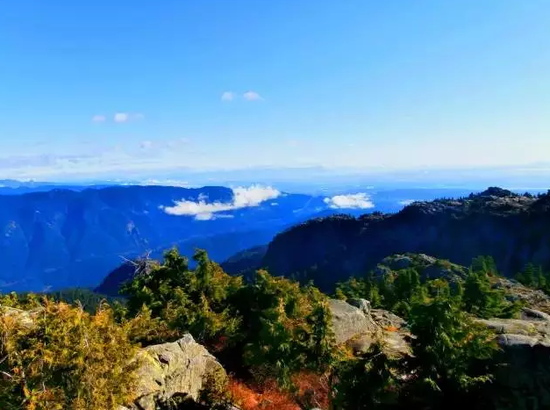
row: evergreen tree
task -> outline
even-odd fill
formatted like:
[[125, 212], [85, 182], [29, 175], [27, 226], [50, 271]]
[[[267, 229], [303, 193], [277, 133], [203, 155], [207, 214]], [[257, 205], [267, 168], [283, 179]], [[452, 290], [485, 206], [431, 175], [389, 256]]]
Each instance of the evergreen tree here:
[[364, 356], [343, 362], [337, 367], [333, 379], [332, 393], [333, 397], [333, 408], [340, 410], [383, 410], [398, 409], [402, 382], [399, 377], [403, 370], [402, 359], [389, 356], [385, 353], [383, 347], [380, 343], [375, 343]]
[[[127, 298], [127, 312], [130, 318], [139, 314], [146, 307], [152, 318], [159, 318], [167, 332], [165, 337], [180, 337], [184, 332], [189, 332], [200, 342], [210, 345], [218, 343], [222, 339], [234, 344], [241, 336], [239, 331], [241, 319], [231, 302], [242, 286], [242, 278], [228, 276], [217, 263], [210, 261], [205, 251], [197, 250], [194, 256], [197, 266], [194, 271], [189, 270], [187, 258], [180, 256], [175, 248], [165, 254], [164, 263], [155, 268], [150, 272], [139, 275], [123, 287], [121, 291]], [[141, 332], [141, 341], [150, 338]], [[142, 326], [146, 323], [142, 320]]]
[[291, 386], [291, 375], [298, 371], [310, 368], [320, 372], [327, 370], [334, 361], [336, 353], [334, 338], [331, 328], [331, 319], [327, 297], [312, 286], [302, 287], [296, 282], [283, 278], [272, 277], [265, 271], [258, 271], [253, 283], [239, 299], [249, 307], [244, 314], [244, 327], [250, 330], [244, 350], [244, 363], [253, 368], [258, 378], [275, 377], [285, 386]]
[[477, 272], [470, 271], [464, 283], [464, 291], [462, 297], [463, 303], [465, 310], [481, 318], [502, 317], [508, 317], [512, 316], [516, 313], [517, 309], [513, 304], [507, 301], [503, 292], [497, 289], [492, 289], [490, 281], [486, 273], [481, 271]]
[[415, 375], [414, 380], [408, 388], [411, 400], [422, 403], [429, 408], [442, 408], [446, 405], [451, 407], [458, 402], [466, 404], [470, 400], [477, 400], [476, 395], [484, 385], [492, 379], [491, 360], [498, 349], [494, 335], [485, 327], [472, 321], [460, 308], [459, 302], [442, 291], [440, 294], [421, 303], [417, 303], [412, 307], [409, 320], [411, 331], [417, 337], [412, 341], [413, 355], [412, 367]]

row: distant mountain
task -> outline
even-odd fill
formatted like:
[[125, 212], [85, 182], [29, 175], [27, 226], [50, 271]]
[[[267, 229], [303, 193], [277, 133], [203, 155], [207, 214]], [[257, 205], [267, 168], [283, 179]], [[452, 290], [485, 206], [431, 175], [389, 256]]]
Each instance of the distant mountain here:
[[[263, 201], [255, 206], [254, 199], [244, 196], [242, 204], [233, 204], [235, 197], [233, 190], [223, 187], [207, 187], [194, 189], [154, 186], [115, 186], [104, 188], [91, 188], [78, 191], [61, 189], [17, 195], [0, 195], [0, 257], [3, 265], [0, 274], [0, 290], [42, 290], [50, 288], [83, 287], [96, 287], [107, 274], [123, 262], [122, 257], [133, 258], [152, 250], [152, 257], [159, 257], [166, 248], [177, 245], [183, 253], [192, 253], [194, 247], [207, 248], [214, 259], [223, 260], [243, 249], [268, 243], [276, 233], [292, 225], [303, 221], [328, 208], [322, 198], [305, 195], [281, 195], [274, 200]], [[194, 215], [170, 215], [162, 207], [170, 207], [185, 199], [191, 208], [210, 204], [230, 204], [224, 212], [217, 213], [209, 220], [200, 220]]]
[[99, 184], [95, 185], [79, 184], [69, 184], [46, 182], [27, 181], [7, 180], [0, 180], [0, 195], [19, 195], [27, 193], [41, 192], [45, 192], [56, 189], [64, 189], [76, 191], [81, 191], [92, 187], [98, 189], [112, 186], [112, 184]]
[[412, 252], [423, 253], [450, 260], [467, 266], [477, 255], [490, 255], [494, 257], [501, 272], [506, 275], [513, 275], [530, 261], [550, 270], [550, 193], [538, 196], [522, 195], [498, 188], [491, 188], [483, 192], [459, 199], [444, 199], [414, 202], [395, 214], [374, 213], [356, 218], [348, 215], [339, 215], [314, 219], [291, 228], [276, 236], [267, 248], [259, 263], [257, 254], [240, 258], [238, 265], [224, 264], [231, 273], [264, 267], [274, 274], [294, 277], [304, 281], [312, 279], [323, 289], [331, 289], [336, 282], [354, 275], [363, 275], [375, 267], [378, 261], [391, 254]]

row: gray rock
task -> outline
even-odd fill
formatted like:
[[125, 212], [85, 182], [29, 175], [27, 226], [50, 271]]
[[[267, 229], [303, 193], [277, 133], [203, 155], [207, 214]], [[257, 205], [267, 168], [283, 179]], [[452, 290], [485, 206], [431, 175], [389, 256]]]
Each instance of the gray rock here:
[[219, 362], [201, 345], [195, 342], [192, 335], [188, 334], [176, 342], [151, 346], [142, 350], [138, 358], [140, 365], [138, 372], [138, 390], [137, 399], [131, 408], [137, 410], [155, 410], [158, 403], [166, 401], [175, 396], [197, 401], [202, 390], [209, 387], [209, 383], [213, 380], [219, 381], [224, 380], [227, 376], [225, 371]]
[[347, 302], [348, 303], [353, 306], [359, 308], [366, 316], [370, 315], [371, 306], [369, 301], [368, 301], [364, 299], [348, 299]]
[[537, 344], [538, 342], [537, 338], [519, 334], [500, 334], [497, 339], [500, 346], [504, 348], [519, 347], [523, 347], [527, 346], [531, 347]]
[[32, 328], [35, 322], [36, 317], [39, 313], [43, 311], [43, 308], [39, 308], [31, 310], [23, 310], [15, 308], [3, 306], [0, 306], [0, 314], [4, 317], [10, 317], [19, 322], [23, 327], [28, 328]]
[[410, 256], [402, 255], [395, 255], [384, 259], [382, 263], [390, 268], [390, 269], [395, 270], [407, 269], [413, 264], [413, 260]]
[[535, 325], [529, 321], [524, 320], [512, 319], [491, 319], [485, 320], [479, 319], [478, 322], [484, 324], [489, 328], [493, 330], [498, 334], [507, 334], [522, 335], [533, 336], [537, 334], [537, 329]]
[[436, 258], [425, 254], [417, 254], [417, 260], [421, 263], [426, 265], [430, 265], [434, 264], [437, 260]]
[[364, 314], [362, 310], [349, 304], [346, 302], [341, 300], [331, 299], [329, 303], [332, 316], [332, 324], [337, 344], [341, 344], [361, 335], [376, 332], [376, 326], [372, 319]]
[[548, 322], [550, 323], [550, 315], [546, 313], [536, 310], [528, 308], [523, 308], [522, 311], [522, 318], [527, 319], [538, 320]]
[[389, 328], [393, 328], [400, 329], [405, 328], [407, 325], [406, 321], [400, 317], [388, 311], [381, 309], [372, 309], [370, 313], [374, 321], [381, 327], [385, 329]]
[[383, 346], [387, 354], [396, 355], [411, 355], [411, 350], [408, 341], [411, 336], [408, 332], [405, 321], [392, 313], [378, 309], [370, 309], [370, 303], [365, 300], [360, 299], [349, 301], [357, 306], [341, 300], [330, 300], [333, 329], [337, 343], [350, 347], [355, 354], [361, 354], [367, 352], [373, 343], [380, 342]]

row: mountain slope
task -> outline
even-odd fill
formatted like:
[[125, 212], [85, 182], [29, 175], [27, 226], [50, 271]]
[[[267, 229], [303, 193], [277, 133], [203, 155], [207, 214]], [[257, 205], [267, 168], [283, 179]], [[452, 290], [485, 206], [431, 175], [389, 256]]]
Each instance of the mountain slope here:
[[268, 243], [277, 232], [293, 224], [305, 220], [326, 207], [321, 198], [304, 195], [281, 195], [277, 199], [241, 207], [231, 206], [219, 217], [208, 220], [198, 220], [192, 215], [169, 215], [162, 207], [172, 207], [179, 201], [231, 204], [234, 199], [234, 190], [222, 187], [208, 187], [193, 189], [153, 186], [118, 186], [106, 188], [77, 191], [58, 189], [21, 195], [0, 195], [0, 257], [4, 263], [0, 274], [0, 287], [1, 291], [16, 290], [42, 290], [47, 287], [95, 286], [112, 270], [121, 264], [121, 256], [132, 258], [151, 250], [156, 258], [165, 249], [175, 245], [179, 246], [183, 253], [191, 253], [194, 247], [208, 248], [213, 258], [222, 260], [243, 249]]
[[302, 280], [313, 279], [318, 286], [327, 289], [332, 288], [335, 282], [353, 275], [362, 275], [375, 267], [377, 262], [389, 254], [410, 252], [423, 253], [450, 260], [467, 266], [473, 257], [480, 255], [490, 255], [494, 257], [501, 272], [506, 275], [512, 275], [529, 261], [550, 268], [550, 194], [535, 196], [517, 194], [497, 188], [491, 188], [483, 192], [460, 199], [442, 199], [429, 202], [415, 202], [396, 214], [374, 213], [357, 218], [341, 215], [311, 220], [290, 229], [276, 236], [269, 246], [259, 266], [269, 269], [273, 274], [293, 276]]

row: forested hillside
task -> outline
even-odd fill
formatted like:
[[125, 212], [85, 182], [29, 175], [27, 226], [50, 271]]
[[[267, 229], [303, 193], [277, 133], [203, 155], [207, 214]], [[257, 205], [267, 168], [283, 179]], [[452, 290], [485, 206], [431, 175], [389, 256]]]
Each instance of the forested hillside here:
[[[375, 268], [377, 263], [387, 255], [406, 252], [423, 253], [465, 265], [478, 255], [491, 255], [495, 260], [499, 271], [506, 276], [512, 276], [530, 262], [550, 270], [550, 193], [538, 196], [517, 194], [498, 188], [490, 188], [484, 192], [457, 199], [443, 199], [427, 202], [415, 202], [395, 214], [372, 213], [356, 218], [343, 215], [311, 220], [290, 229], [276, 236], [269, 245], [265, 255], [259, 264], [256, 259], [249, 264], [248, 270], [263, 267], [277, 275], [292, 276], [304, 282], [314, 280], [315, 284], [325, 290], [332, 290], [336, 282], [354, 275], [363, 275]], [[244, 270], [245, 263], [243, 259], [237, 268]]]

